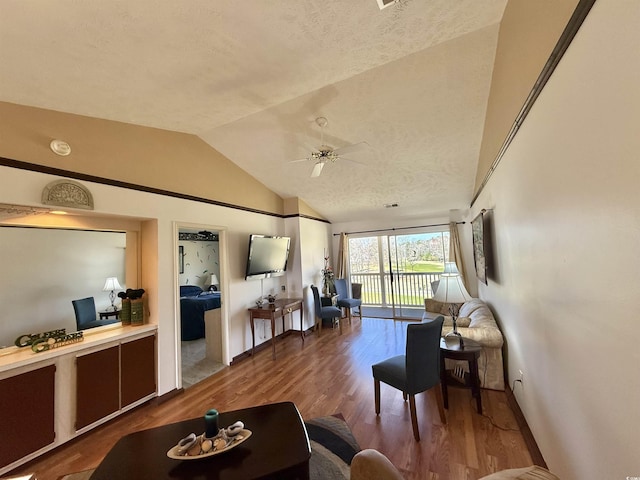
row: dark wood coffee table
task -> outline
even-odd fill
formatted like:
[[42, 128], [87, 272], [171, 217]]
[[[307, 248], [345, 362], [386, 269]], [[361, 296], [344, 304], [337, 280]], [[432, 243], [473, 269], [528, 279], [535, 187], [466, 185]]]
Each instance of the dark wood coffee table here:
[[[308, 479], [311, 450], [305, 426], [296, 406], [290, 402], [282, 402], [243, 409], [219, 414], [219, 427], [226, 427], [239, 420], [253, 433], [247, 440], [227, 452], [197, 460], [176, 460], [168, 458], [166, 454], [181, 439], [192, 433], [198, 435], [206, 431], [203, 417], [136, 432], [121, 438], [109, 452], [91, 476], [90, 480], [148, 480], [179, 479], [219, 480], [232, 479]], [[203, 416], [207, 409], [203, 407]]]

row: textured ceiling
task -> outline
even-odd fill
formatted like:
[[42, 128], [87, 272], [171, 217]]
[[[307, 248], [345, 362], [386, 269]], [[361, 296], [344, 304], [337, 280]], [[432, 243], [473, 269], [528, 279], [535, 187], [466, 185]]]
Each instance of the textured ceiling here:
[[[229, 1], [153, 2], [149, 0], [88, 2], [73, 0], [3, 0], [0, 9], [0, 100], [90, 116], [196, 134], [283, 197], [298, 197], [333, 222], [391, 217], [416, 218], [432, 216], [468, 206], [472, 196], [499, 24], [506, 1], [403, 0], [381, 11], [374, 0], [305, 0], [301, 2]], [[320, 130], [314, 121], [319, 115], [329, 119], [323, 142], [337, 148], [366, 140], [369, 150], [347, 156], [359, 164], [342, 161], [326, 165], [320, 178], [310, 178], [313, 162], [287, 163], [305, 157], [320, 144]], [[382, 204], [398, 202], [397, 209], [384, 209]]]

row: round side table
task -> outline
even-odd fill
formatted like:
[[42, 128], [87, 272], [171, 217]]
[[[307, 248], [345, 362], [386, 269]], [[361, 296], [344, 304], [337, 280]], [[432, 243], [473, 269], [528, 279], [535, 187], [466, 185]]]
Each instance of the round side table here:
[[[482, 348], [478, 342], [467, 338], [463, 338], [463, 345], [461, 346], [459, 337], [453, 336], [441, 337], [440, 348], [441, 382], [443, 394], [444, 407], [448, 409], [448, 394], [447, 387], [451, 386], [471, 388], [472, 392], [472, 396], [476, 398], [477, 408], [478, 413], [482, 413], [480, 386], [478, 370], [478, 361]], [[454, 376], [452, 371], [446, 370], [445, 363], [445, 359], [468, 361], [469, 369], [469, 373], [461, 377]]]

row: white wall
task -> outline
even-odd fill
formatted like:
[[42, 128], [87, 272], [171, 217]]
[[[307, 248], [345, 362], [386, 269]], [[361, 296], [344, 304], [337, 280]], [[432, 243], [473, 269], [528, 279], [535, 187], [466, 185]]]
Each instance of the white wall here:
[[300, 232], [301, 258], [301, 274], [305, 302], [306, 322], [306, 328], [312, 327], [315, 322], [315, 315], [313, 295], [310, 286], [312, 285], [321, 288], [321, 271], [324, 265], [324, 251], [330, 256], [331, 250], [331, 236], [330, 225], [328, 224], [304, 218], [298, 219]]
[[[0, 227], [0, 263], [2, 270], [0, 283], [0, 346], [12, 346], [18, 336], [66, 327], [67, 332], [73, 332], [77, 330], [72, 300], [93, 296], [98, 311], [110, 306], [108, 292], [102, 291], [106, 277], [116, 276], [125, 290], [125, 251], [126, 233], [17, 227]], [[116, 304], [120, 304], [120, 299], [116, 298]]]
[[597, 1], [469, 216], [473, 218], [481, 208], [493, 209], [495, 237], [496, 278], [487, 285], [479, 284], [479, 295], [491, 304], [505, 335], [510, 386], [521, 368], [524, 373], [524, 385], [515, 384], [514, 393], [548, 465], [562, 480], [621, 479], [640, 476], [638, 437], [640, 429], [640, 352], [636, 314], [640, 290], [639, 284], [640, 206], [640, 53], [640, 4], [637, 0]]

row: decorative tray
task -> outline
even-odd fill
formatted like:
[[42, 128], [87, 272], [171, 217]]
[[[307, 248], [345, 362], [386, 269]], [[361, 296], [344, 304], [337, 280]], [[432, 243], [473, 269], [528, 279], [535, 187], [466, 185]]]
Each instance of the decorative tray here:
[[[178, 450], [180, 449], [180, 445], [176, 445], [167, 452], [167, 456], [172, 459], [181, 460], [196, 460], [206, 458], [226, 452], [236, 447], [248, 439], [252, 434], [251, 430], [243, 429], [236, 435], [229, 438], [230, 442], [225, 447], [217, 449], [212, 449], [206, 453], [201, 453], [196, 455], [178, 454]], [[201, 444], [206, 439], [203, 434], [197, 437], [198, 444]]]

